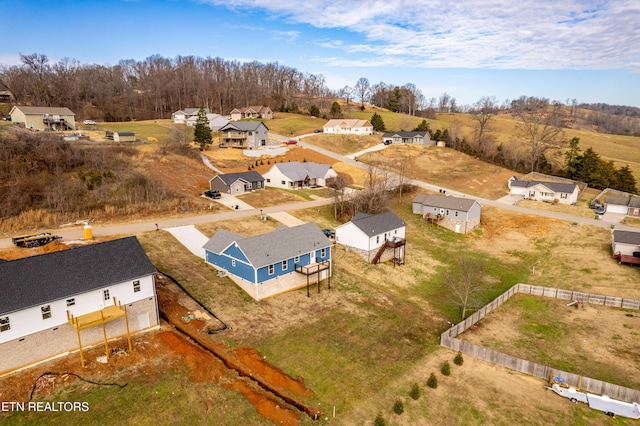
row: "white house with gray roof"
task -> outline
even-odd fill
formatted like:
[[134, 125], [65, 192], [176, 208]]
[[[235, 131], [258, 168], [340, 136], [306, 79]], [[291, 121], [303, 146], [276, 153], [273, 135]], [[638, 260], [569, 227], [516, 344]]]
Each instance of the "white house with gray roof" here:
[[522, 195], [524, 199], [528, 199], [537, 201], [556, 202], [573, 205], [577, 203], [579, 194], [579, 188], [577, 184], [573, 183], [550, 182], [534, 180], [529, 181], [519, 180], [515, 177], [511, 177], [508, 182], [508, 186], [512, 195]]
[[374, 215], [362, 213], [356, 214], [350, 221], [335, 228], [335, 240], [337, 244], [341, 244], [356, 252], [368, 262], [374, 263], [395, 259], [404, 259], [406, 231], [406, 223], [392, 212], [390, 211]]
[[383, 143], [400, 144], [414, 144], [432, 146], [436, 146], [436, 141], [431, 140], [428, 132], [424, 131], [412, 131], [410, 132], [387, 132], [383, 133], [382, 139]]
[[[184, 108], [186, 109], [179, 110], [171, 114], [175, 125], [176, 124], [185, 124], [189, 118], [196, 117], [198, 115], [200, 108]], [[204, 108], [205, 114], [210, 114], [210, 108]]]
[[636, 196], [606, 196], [604, 199], [604, 204], [607, 212], [612, 213], [617, 213], [624, 214], [628, 216], [636, 217], [640, 217], [640, 197]]
[[482, 205], [472, 198], [448, 196], [437, 194], [418, 194], [412, 202], [412, 209], [413, 213], [422, 215], [424, 219], [456, 232], [465, 233], [480, 225]]
[[299, 162], [289, 162], [275, 163], [270, 170], [263, 174], [265, 181], [265, 185], [278, 188], [287, 189], [299, 189], [307, 187], [326, 186], [328, 180], [336, 178], [337, 174], [330, 164], [320, 164], [312, 162]]
[[627, 255], [631, 256], [635, 253], [640, 253], [640, 232], [620, 230], [614, 230], [612, 233], [612, 249], [613, 253], [619, 253], [623, 255]]
[[78, 335], [84, 347], [102, 342], [104, 338], [102, 323], [109, 339], [126, 335], [129, 331], [136, 331], [148, 329], [159, 324], [154, 278], [156, 271], [136, 238], [129, 237], [0, 263], [0, 374], [58, 355], [79, 349]]
[[331, 242], [313, 222], [293, 227], [281, 227], [272, 232], [250, 237], [244, 237], [228, 231], [220, 230], [203, 246], [205, 250], [205, 261], [218, 269], [226, 271], [231, 279], [255, 300], [259, 300], [325, 280], [330, 280], [332, 270], [331, 259]]

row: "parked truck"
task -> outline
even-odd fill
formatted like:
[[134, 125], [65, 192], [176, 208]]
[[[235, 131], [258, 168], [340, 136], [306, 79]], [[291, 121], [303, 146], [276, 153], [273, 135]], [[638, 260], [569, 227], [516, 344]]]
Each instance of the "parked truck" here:
[[19, 247], [36, 247], [47, 244], [53, 241], [62, 237], [54, 235], [50, 233], [39, 233], [35, 234], [30, 234], [13, 237], [12, 240], [13, 244]]

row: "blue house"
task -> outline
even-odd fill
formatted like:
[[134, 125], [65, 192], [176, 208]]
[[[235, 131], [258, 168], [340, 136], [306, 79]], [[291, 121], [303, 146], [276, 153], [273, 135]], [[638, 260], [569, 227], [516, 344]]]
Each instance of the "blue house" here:
[[205, 261], [218, 269], [226, 271], [231, 279], [257, 301], [280, 293], [310, 285], [326, 279], [330, 282], [331, 272], [331, 242], [313, 222], [289, 228], [282, 227], [265, 234], [249, 237], [244, 237], [221, 229], [203, 246], [205, 250]]

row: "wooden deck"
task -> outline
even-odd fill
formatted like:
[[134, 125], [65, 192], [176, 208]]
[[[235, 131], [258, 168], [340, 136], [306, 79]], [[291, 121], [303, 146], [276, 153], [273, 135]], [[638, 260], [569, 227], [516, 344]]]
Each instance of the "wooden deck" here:
[[77, 330], [81, 330], [89, 328], [109, 322], [125, 316], [126, 312], [122, 306], [113, 305], [115, 306], [110, 306], [103, 309], [78, 316], [69, 316], [68, 319], [71, 326]]

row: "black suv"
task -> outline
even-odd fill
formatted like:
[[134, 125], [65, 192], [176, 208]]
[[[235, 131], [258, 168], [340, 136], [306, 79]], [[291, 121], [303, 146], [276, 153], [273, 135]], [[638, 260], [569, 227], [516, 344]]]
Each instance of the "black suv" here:
[[204, 192], [204, 194], [205, 196], [213, 199], [219, 199], [221, 198], [221, 194], [219, 191], [215, 190], [208, 190]]

